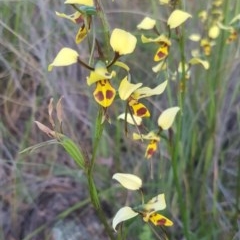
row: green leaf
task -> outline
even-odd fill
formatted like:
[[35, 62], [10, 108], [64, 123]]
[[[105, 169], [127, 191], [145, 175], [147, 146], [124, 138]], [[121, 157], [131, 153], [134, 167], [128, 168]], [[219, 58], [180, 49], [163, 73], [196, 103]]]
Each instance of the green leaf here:
[[62, 146], [63, 146], [65, 150], [69, 155], [75, 161], [78, 166], [84, 170], [85, 170], [85, 159], [83, 154], [80, 148], [69, 138], [65, 136], [60, 139], [60, 142]]
[[59, 144], [59, 143], [56, 139], [53, 139], [43, 142], [37, 144], [26, 148], [19, 152], [19, 154], [27, 153], [31, 153], [35, 151], [40, 148], [53, 144]]

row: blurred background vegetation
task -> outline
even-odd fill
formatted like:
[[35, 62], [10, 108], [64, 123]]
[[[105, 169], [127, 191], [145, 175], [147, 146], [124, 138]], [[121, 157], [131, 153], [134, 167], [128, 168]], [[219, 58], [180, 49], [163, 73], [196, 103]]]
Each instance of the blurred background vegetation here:
[[[18, 154], [26, 147], [48, 140], [35, 126], [34, 119], [48, 125], [47, 105], [52, 96], [56, 101], [60, 96], [64, 95], [64, 133], [80, 144], [87, 152], [91, 152], [97, 106], [92, 97], [92, 91], [86, 84], [87, 71], [76, 65], [47, 72], [47, 67], [62, 47], [70, 47], [79, 51], [82, 59], [88, 61], [89, 51], [86, 41], [77, 46], [74, 40], [78, 27], [55, 15], [55, 11], [72, 14], [73, 9], [63, 4], [63, 0], [23, 0], [15, 1], [0, 1], [0, 184], [0, 240], [37, 239], [106, 239], [102, 227], [90, 206], [83, 174], [59, 146], [51, 145], [45, 146], [29, 154]], [[200, 66], [194, 67], [188, 82], [184, 104], [185, 110], [182, 119], [181, 148], [178, 159], [178, 184], [182, 187], [181, 195], [177, 192], [171, 165], [171, 158], [164, 141], [161, 141], [160, 149], [153, 159], [154, 179], [149, 181], [150, 169], [149, 161], [144, 159], [145, 144], [133, 141], [124, 135], [124, 124], [115, 119], [124, 110], [119, 99], [109, 111], [113, 124], [107, 126], [100, 146], [95, 174], [99, 186], [103, 207], [110, 221], [117, 210], [127, 202], [134, 202], [136, 198], [135, 194], [120, 190], [111, 178], [115, 172], [127, 172], [137, 174], [146, 182], [144, 191], [149, 199], [162, 191], [166, 194], [167, 208], [164, 214], [174, 221], [174, 226], [167, 229], [154, 228], [161, 236], [166, 231], [170, 239], [194, 239], [199, 240], [216, 239], [221, 240], [240, 239], [240, 150], [239, 126], [240, 122], [240, 73], [239, 40], [226, 44], [227, 33], [223, 30], [215, 43], [210, 56], [206, 57], [210, 64], [210, 69], [206, 71]], [[158, 19], [158, 28], [165, 32], [165, 22], [171, 11], [154, 0], [138, 0], [109, 1], [102, 1], [111, 29], [118, 27], [132, 32], [139, 39], [135, 53], [124, 58], [132, 70], [133, 82], [142, 82], [146, 85], [152, 87], [164, 80], [165, 76], [152, 72], [154, 50], [153, 45], [142, 45], [139, 32], [135, 26], [146, 16]], [[211, 9], [211, 1], [197, 1], [188, 0], [182, 1], [185, 10], [193, 15], [186, 25], [185, 32], [185, 56], [189, 59], [194, 45], [187, 39], [191, 33], [203, 33], [206, 27], [202, 26], [197, 16], [200, 11]], [[167, 92], [150, 100], [147, 105], [153, 108], [151, 120], [145, 124], [149, 128], [156, 126], [155, 122], [161, 110], [178, 104], [177, 95], [180, 88], [177, 81], [170, 81]], [[129, 226], [128, 239], [157, 239], [147, 224], [138, 219]], [[227, 24], [234, 16], [240, 13], [240, 1], [226, 1], [220, 6], [223, 11], [223, 23]], [[169, 60], [170, 71], [176, 71], [180, 57], [178, 46], [174, 43], [171, 49]], [[102, 36], [101, 28], [95, 28], [97, 35]], [[184, 212], [178, 202], [181, 198], [184, 205]], [[117, 80], [113, 85], [118, 86]]]

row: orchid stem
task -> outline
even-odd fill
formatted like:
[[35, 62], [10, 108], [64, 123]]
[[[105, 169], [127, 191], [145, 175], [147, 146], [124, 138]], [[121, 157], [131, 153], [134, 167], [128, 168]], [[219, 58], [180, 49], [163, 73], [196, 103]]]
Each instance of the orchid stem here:
[[115, 240], [112, 229], [109, 225], [107, 221], [106, 217], [101, 207], [99, 197], [93, 175], [94, 165], [95, 167], [96, 158], [98, 147], [100, 142], [104, 127], [104, 125], [102, 122], [102, 109], [100, 109], [97, 117], [96, 124], [96, 129], [94, 139], [93, 148], [93, 152], [92, 157], [87, 167], [87, 175], [89, 190], [90, 198], [92, 203], [94, 207], [97, 212], [99, 218], [105, 228], [105, 230], [111, 240]]

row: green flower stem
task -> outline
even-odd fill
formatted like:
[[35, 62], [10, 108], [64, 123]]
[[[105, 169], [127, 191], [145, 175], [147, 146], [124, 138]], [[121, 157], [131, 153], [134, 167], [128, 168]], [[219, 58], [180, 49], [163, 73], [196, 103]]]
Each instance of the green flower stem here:
[[[235, 212], [236, 210], [234, 218], [235, 228], [237, 232], [239, 230], [238, 223], [240, 207], [240, 161], [238, 161], [238, 167], [237, 178], [236, 195], [235, 200], [236, 198]], [[236, 1], [235, 11], [235, 15], [237, 15], [239, 10], [238, 10], [240, 6], [240, 2], [238, 1]], [[229, 6], [227, 5], [226, 5], [224, 6]], [[224, 9], [226, 9], [225, 7]]]
[[103, 28], [104, 34], [104, 42], [106, 43], [106, 47], [105, 51], [108, 58], [110, 55], [110, 46], [109, 42], [110, 36], [110, 27], [107, 20], [101, 0], [94, 0], [94, 1], [96, 8], [98, 16], [101, 20]]
[[184, 32], [184, 28], [182, 28], [182, 31], [179, 40], [179, 45], [181, 57], [181, 64], [182, 74], [180, 82], [180, 90], [181, 96], [180, 101], [180, 105], [181, 109], [183, 107], [183, 103], [185, 98], [186, 86], [186, 72], [185, 65], [186, 61], [185, 56], [185, 45]]
[[96, 126], [93, 147], [93, 152], [91, 160], [87, 164], [86, 168], [88, 183], [88, 188], [90, 196], [91, 201], [97, 213], [100, 220], [104, 226], [106, 231], [106, 232], [110, 238], [110, 239], [115, 240], [112, 229], [109, 225], [107, 221], [106, 217], [101, 207], [99, 198], [95, 182], [94, 181], [93, 172], [97, 154], [98, 147], [100, 142], [104, 127], [104, 125], [102, 122], [102, 109], [100, 109], [97, 118], [95, 126]]
[[187, 209], [185, 203], [186, 202], [183, 193], [181, 185], [181, 179], [179, 178], [178, 165], [179, 167], [178, 161], [180, 161], [184, 159], [179, 156], [181, 151], [180, 146], [181, 142], [182, 122], [182, 117], [180, 117], [178, 121], [177, 127], [177, 131], [174, 143], [172, 146], [169, 142], [170, 148], [172, 162], [173, 176], [173, 178], [177, 191], [179, 202], [180, 212], [183, 222], [183, 227], [184, 235], [187, 240], [190, 240], [189, 229], [188, 218]]
[[[180, 155], [182, 151], [181, 148], [180, 150], [182, 141], [181, 139], [182, 135], [182, 126], [183, 122], [182, 117], [178, 120], [176, 137], [173, 145], [172, 146], [170, 145], [172, 161], [173, 176], [177, 191], [179, 201], [180, 211], [183, 221], [183, 227], [184, 235], [187, 240], [190, 240], [189, 226], [188, 219], [188, 213], [186, 205], [188, 200], [184, 198], [182, 189], [181, 184], [181, 179], [179, 178], [178, 165], [178, 161], [183, 159]], [[184, 103], [186, 88], [186, 72], [185, 65], [186, 61], [185, 56], [185, 48], [184, 29], [182, 28], [182, 32], [180, 33], [179, 40], [179, 46], [180, 50], [181, 60], [182, 75], [180, 81], [180, 91], [178, 97], [179, 105], [181, 109], [182, 112], [184, 112]]]
[[100, 220], [104, 226], [105, 228], [105, 230], [110, 239], [113, 240], [115, 239], [112, 228], [110, 227], [108, 223], [105, 215], [100, 205], [100, 202], [96, 187], [93, 177], [93, 175], [89, 175], [87, 176], [88, 180], [89, 193], [90, 195], [91, 201], [95, 209]]

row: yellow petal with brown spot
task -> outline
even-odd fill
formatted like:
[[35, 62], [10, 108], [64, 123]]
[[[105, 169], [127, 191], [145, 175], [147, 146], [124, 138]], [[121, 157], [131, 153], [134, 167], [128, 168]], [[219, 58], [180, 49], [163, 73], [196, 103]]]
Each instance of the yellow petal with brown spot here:
[[173, 224], [173, 222], [167, 218], [162, 215], [157, 213], [154, 213], [150, 215], [149, 220], [156, 226], [172, 226]]
[[137, 102], [134, 103], [130, 105], [132, 106], [130, 106], [134, 115], [140, 117], [150, 117], [150, 113], [148, 109], [141, 103]]
[[94, 97], [97, 103], [98, 103], [102, 106], [106, 108], [107, 107], [109, 107], [112, 103], [115, 97], [116, 93], [116, 91], [112, 86], [108, 80], [101, 80], [97, 82], [96, 83], [96, 88], [93, 94]]

